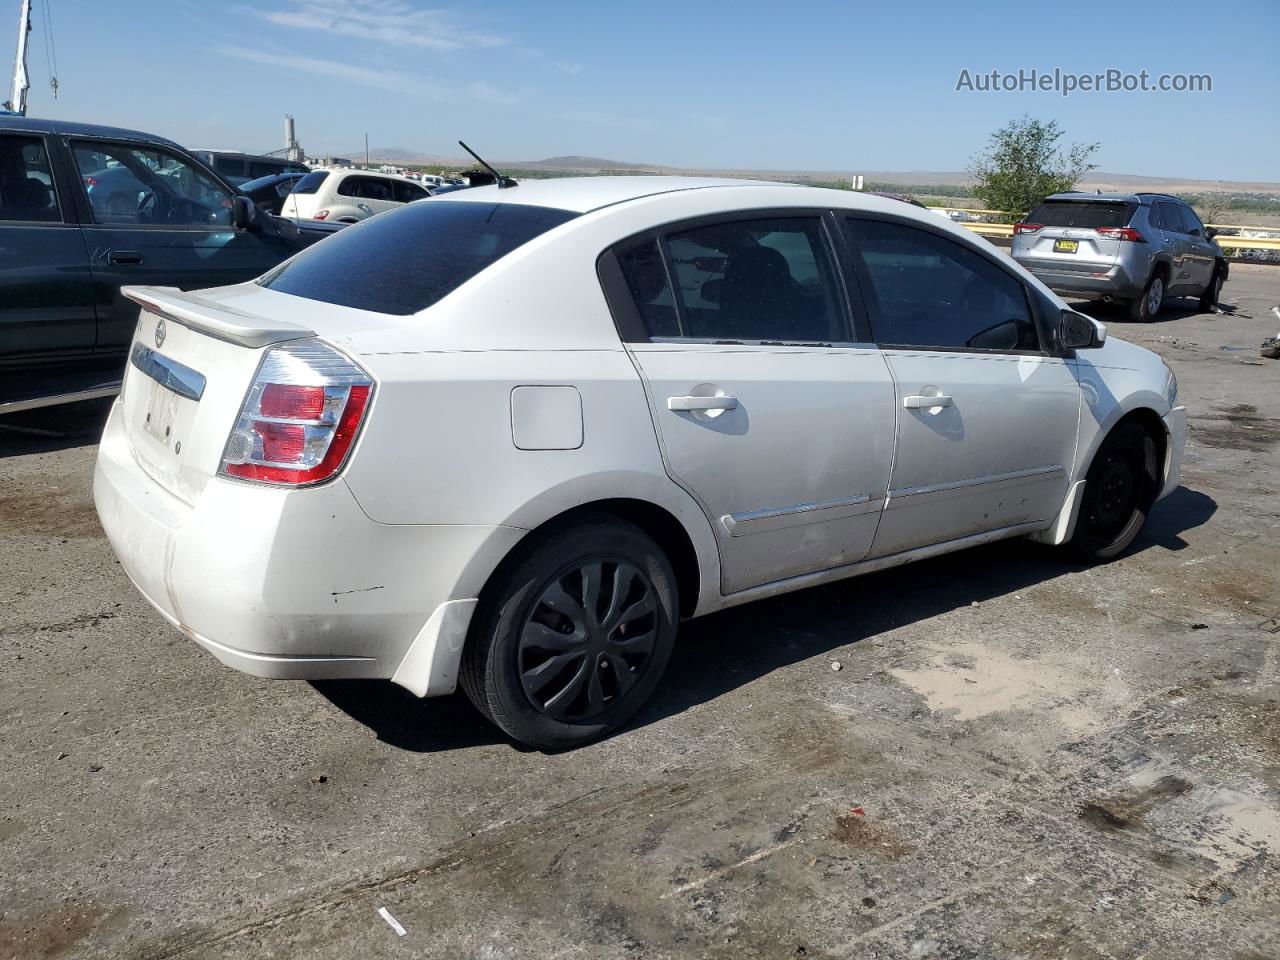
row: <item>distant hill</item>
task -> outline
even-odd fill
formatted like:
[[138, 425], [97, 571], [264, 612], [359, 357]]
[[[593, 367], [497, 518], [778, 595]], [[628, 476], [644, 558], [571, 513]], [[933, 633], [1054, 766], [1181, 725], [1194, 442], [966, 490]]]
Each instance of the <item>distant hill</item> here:
[[[737, 168], [703, 168], [666, 166], [640, 162], [626, 162], [581, 155], [563, 155], [537, 160], [511, 160], [488, 158], [498, 167], [509, 170], [527, 169], [531, 173], [596, 174], [618, 172], [735, 177], [775, 180], [845, 182], [855, 173], [863, 175], [867, 181], [917, 187], [920, 193], [928, 194], [928, 187], [969, 186], [973, 177], [966, 171], [808, 170], [768, 170]], [[1085, 190], [1122, 191], [1142, 190], [1185, 194], [1208, 193], [1240, 193], [1280, 195], [1280, 182], [1201, 180], [1181, 177], [1140, 175], [1092, 171], [1081, 180], [1080, 188]], [[411, 166], [438, 165], [460, 169], [475, 166], [471, 158], [461, 154], [445, 155], [420, 152], [400, 147], [379, 147], [369, 151], [371, 162]], [[365, 154], [362, 149], [337, 154], [361, 162]]]

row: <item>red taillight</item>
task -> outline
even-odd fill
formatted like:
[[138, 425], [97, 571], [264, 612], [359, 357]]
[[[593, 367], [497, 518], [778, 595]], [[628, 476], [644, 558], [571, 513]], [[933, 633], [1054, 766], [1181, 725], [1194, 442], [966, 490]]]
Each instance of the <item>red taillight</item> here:
[[318, 211], [313, 215], [313, 219], [320, 220], [325, 220], [329, 214], [330, 211], [326, 209], [323, 209]]
[[84, 176], [83, 179], [86, 186], [91, 187], [97, 186], [98, 182], [97, 179], [91, 176]]
[[269, 350], [225, 447], [220, 472], [226, 476], [278, 485], [300, 486], [318, 483], [333, 477], [343, 465], [357, 435], [371, 397], [372, 381], [366, 372], [331, 347], [314, 340], [289, 343]]
[[1021, 222], [1014, 225], [1014, 234], [1035, 233], [1043, 228], [1043, 224]]
[[259, 402], [260, 412], [263, 417], [303, 420], [318, 420], [323, 416], [325, 396], [324, 386], [302, 386], [271, 383], [264, 386]]
[[1142, 242], [1144, 237], [1135, 229], [1127, 227], [1109, 227], [1107, 228], [1096, 228], [1095, 232], [1100, 236], [1105, 238], [1133, 242]]

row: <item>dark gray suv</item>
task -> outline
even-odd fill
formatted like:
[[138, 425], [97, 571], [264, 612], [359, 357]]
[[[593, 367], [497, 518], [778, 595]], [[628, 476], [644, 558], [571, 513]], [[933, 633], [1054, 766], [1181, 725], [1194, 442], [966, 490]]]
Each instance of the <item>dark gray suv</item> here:
[[1131, 319], [1141, 321], [1154, 320], [1169, 296], [1199, 297], [1201, 310], [1215, 307], [1228, 274], [1228, 263], [1211, 230], [1205, 228], [1192, 208], [1174, 196], [1150, 193], [1124, 194], [1091, 194], [1070, 192], [1051, 195], [1014, 228], [1012, 257], [1058, 294], [1068, 298], [1102, 300], [1126, 305]]

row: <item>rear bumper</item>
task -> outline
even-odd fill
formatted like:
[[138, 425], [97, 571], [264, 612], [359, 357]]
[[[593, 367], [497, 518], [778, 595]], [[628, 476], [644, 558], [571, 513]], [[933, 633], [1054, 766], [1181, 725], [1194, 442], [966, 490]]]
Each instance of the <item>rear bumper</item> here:
[[[209, 480], [192, 505], [179, 500], [148, 476], [134, 460], [115, 405], [99, 450], [93, 493], [101, 523], [124, 569], [144, 597], [181, 631], [227, 665], [256, 676], [297, 679], [396, 677], [428, 694], [451, 692], [456, 671], [432, 658], [437, 631], [425, 629], [437, 609], [455, 600], [474, 598], [492, 570], [525, 532], [511, 527], [380, 524], [367, 518], [342, 480], [314, 489], [286, 491], [217, 478]], [[431, 684], [400, 667], [412, 645], [416, 662], [434, 678]], [[450, 636], [449, 656], [457, 658], [456, 637]]]
[[1180, 485], [1181, 469], [1187, 431], [1187, 418], [1186, 407], [1176, 405], [1163, 419], [1168, 435], [1164, 482], [1158, 498], [1168, 496]]
[[1056, 262], [1021, 258], [1020, 263], [1031, 273], [1053, 291], [1061, 296], [1079, 299], [1097, 300], [1108, 298], [1127, 301], [1141, 295], [1145, 283], [1143, 279], [1130, 276], [1123, 263], [1106, 264], [1099, 262], [1094, 270], [1066, 269]]

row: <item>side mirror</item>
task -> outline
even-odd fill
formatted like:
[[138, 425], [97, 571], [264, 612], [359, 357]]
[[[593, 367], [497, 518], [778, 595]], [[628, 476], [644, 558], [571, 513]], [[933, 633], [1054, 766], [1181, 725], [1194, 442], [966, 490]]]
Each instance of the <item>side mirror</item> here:
[[1219, 235], [1219, 231], [1215, 228], [1211, 227], [1207, 227], [1205, 235], [1207, 239], [1211, 240], [1215, 238]]
[[231, 217], [232, 225], [237, 229], [251, 229], [256, 221], [256, 207], [252, 200], [242, 195], [236, 195], [232, 197]]
[[1101, 347], [1106, 341], [1106, 326], [1085, 315], [1069, 309], [1064, 309], [1061, 314], [1059, 333], [1059, 339], [1062, 346], [1067, 349], [1088, 349]]

